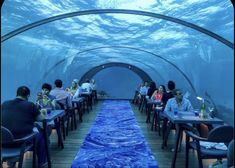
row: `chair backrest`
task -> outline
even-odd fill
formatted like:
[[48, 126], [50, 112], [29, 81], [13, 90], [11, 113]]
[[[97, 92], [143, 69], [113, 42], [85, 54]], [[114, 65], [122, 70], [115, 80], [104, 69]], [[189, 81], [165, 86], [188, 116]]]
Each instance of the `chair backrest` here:
[[66, 96], [66, 98], [58, 100], [55, 101], [60, 105], [61, 109], [65, 109], [64, 110], [68, 108], [68, 99]]
[[58, 106], [59, 104], [60, 109], [65, 109], [65, 105], [61, 102], [57, 101]]
[[227, 160], [227, 166], [230, 167], [234, 166], [234, 161], [233, 163], [234, 159], [234, 140], [233, 140], [229, 143], [228, 147]]
[[1, 125], [2, 139], [2, 144], [6, 144], [10, 143], [14, 141], [14, 137], [10, 130], [2, 126]]
[[208, 137], [208, 141], [213, 142], [221, 142], [228, 143], [233, 139], [234, 135], [233, 136], [234, 128], [232, 126], [224, 125], [216, 127], [210, 131]]

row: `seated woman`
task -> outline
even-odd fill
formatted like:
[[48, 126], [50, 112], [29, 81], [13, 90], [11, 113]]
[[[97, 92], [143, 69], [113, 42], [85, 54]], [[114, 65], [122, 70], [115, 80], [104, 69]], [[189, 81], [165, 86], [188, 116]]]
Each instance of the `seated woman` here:
[[[56, 97], [49, 94], [52, 88], [52, 86], [50, 84], [46, 83], [45, 82], [42, 86], [42, 91], [38, 93], [36, 100], [36, 105], [41, 111], [42, 113], [42, 109], [55, 109], [59, 108], [59, 106], [56, 102]], [[54, 128], [55, 124], [55, 123], [56, 122], [52, 121], [48, 123], [48, 133], [50, 136], [51, 132], [51, 129]], [[40, 127], [42, 128], [41, 124]]]
[[72, 82], [72, 83], [71, 87], [66, 89], [66, 91], [67, 91], [72, 95], [70, 96], [74, 96], [79, 86], [78, 83], [78, 79], [74, 79]]
[[56, 100], [55, 102], [56, 97], [49, 94], [52, 88], [50, 84], [46, 83], [45, 82], [42, 86], [42, 91], [38, 93], [36, 100], [36, 105], [39, 109], [46, 108], [50, 108], [55, 109], [56, 107]]
[[163, 104], [162, 99], [164, 95], [166, 92], [165, 86], [164, 85], [160, 85], [157, 91], [156, 89], [151, 97], [152, 100], [159, 102], [161, 102], [161, 104], [159, 105], [163, 106]]

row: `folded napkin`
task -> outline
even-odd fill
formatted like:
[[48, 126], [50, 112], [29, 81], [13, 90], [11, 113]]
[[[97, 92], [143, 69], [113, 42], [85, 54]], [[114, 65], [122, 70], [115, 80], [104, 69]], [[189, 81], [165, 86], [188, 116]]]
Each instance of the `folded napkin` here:
[[209, 142], [200, 141], [200, 146], [204, 147], [208, 149], [214, 148], [215, 149], [223, 150], [227, 150], [227, 146], [223, 143], [219, 143]]

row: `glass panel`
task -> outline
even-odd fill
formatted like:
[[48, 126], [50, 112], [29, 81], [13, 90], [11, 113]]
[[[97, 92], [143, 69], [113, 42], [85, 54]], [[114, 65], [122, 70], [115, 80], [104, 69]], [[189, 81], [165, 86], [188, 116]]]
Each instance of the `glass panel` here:
[[[196, 94], [205, 97], [209, 94], [216, 105], [218, 109], [218, 114], [222, 116], [229, 123], [233, 122], [231, 118], [234, 110], [233, 104], [234, 100], [234, 50], [206, 35], [186, 27], [159, 19], [154, 19], [149, 17], [119, 14], [105, 14], [101, 15], [92, 15], [69, 18], [49, 23], [27, 31], [12, 38], [2, 43], [2, 101], [9, 99], [14, 97], [16, 88], [21, 85], [28, 85], [32, 90], [33, 95], [39, 90], [42, 83], [47, 82], [53, 83], [55, 79], [60, 78], [64, 81], [65, 86], [69, 86], [73, 78], [79, 78], [91, 68], [107, 62], [122, 62], [132, 64], [146, 71], [153, 79], [158, 84], [166, 84], [168, 80], [173, 79], [178, 87], [190, 92], [190, 99], [196, 107], [197, 105]], [[231, 29], [220, 29], [229, 34]], [[196, 93], [192, 89], [195, 88]]]
[[[181, 19], [195, 24], [201, 26], [218, 34], [231, 41], [234, 41], [233, 37], [234, 17], [234, 10], [230, 0], [210, 0], [212, 1], [204, 0], [157, 0], [159, 1], [151, 0], [146, 1], [144, 0], [90, 0], [89, 2], [82, 0], [77, 1], [63, 0], [64, 1], [56, 0], [47, 0], [49, 1], [39, 0], [36, 1], [32, 0], [23, 1], [17, 0], [5, 0], [3, 4], [2, 11], [2, 34], [5, 34], [27, 24], [43, 19], [54, 16], [71, 12], [87, 10], [98, 9], [121, 9], [138, 10], [162, 14], [165, 15]], [[144, 24], [145, 20], [139, 19], [136, 20], [135, 16], [130, 17], [122, 16], [124, 17], [118, 18], [119, 22], [134, 20], [133, 24]], [[74, 25], [77, 20], [73, 20]]]

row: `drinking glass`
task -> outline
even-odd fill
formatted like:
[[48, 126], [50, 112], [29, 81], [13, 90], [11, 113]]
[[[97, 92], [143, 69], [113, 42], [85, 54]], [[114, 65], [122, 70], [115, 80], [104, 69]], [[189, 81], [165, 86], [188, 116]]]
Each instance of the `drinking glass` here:
[[199, 109], [195, 109], [194, 112], [195, 116], [198, 117], [199, 115]]
[[47, 109], [43, 108], [42, 107], [41, 112], [44, 116], [45, 115], [47, 114]]
[[48, 111], [46, 111], [48, 115], [49, 114], [51, 113], [51, 108], [47, 108], [46, 110]]
[[214, 117], [213, 113], [214, 111], [214, 107], [208, 107], [210, 117], [214, 118], [212, 117]]
[[177, 117], [178, 113], [178, 108], [174, 108], [174, 116]]

